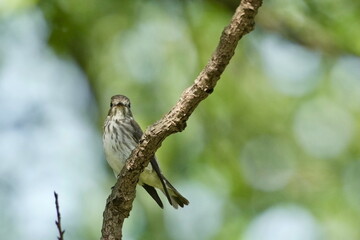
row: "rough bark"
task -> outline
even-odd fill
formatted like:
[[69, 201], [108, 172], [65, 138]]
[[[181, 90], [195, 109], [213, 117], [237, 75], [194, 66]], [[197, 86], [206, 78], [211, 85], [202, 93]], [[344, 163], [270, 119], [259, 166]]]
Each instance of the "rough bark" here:
[[199, 103], [211, 94], [225, 68], [234, 54], [237, 44], [241, 37], [253, 30], [254, 26], [254, 19], [258, 9], [262, 5], [262, 0], [242, 0], [231, 20], [230, 24], [223, 30], [218, 46], [207, 64], [197, 77], [194, 84], [185, 90], [176, 104], [168, 113], [146, 130], [137, 148], [133, 151], [121, 173], [107, 200], [105, 210], [103, 214], [102, 240], [118, 240], [122, 238], [122, 226], [125, 218], [129, 216], [135, 196], [135, 190], [140, 174], [148, 164], [151, 156], [153, 156], [162, 143], [165, 138], [174, 133], [183, 131], [186, 126], [186, 122]]

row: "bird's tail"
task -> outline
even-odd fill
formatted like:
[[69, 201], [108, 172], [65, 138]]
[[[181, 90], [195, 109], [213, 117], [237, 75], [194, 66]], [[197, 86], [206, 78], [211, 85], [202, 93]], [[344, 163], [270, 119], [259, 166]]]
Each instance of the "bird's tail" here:
[[[169, 201], [172, 206], [176, 209], [180, 206], [180, 207], [184, 207], [184, 206], [189, 204], [189, 201], [176, 190], [164, 176], [164, 180], [166, 185], [167, 191], [170, 197]], [[163, 193], [166, 195], [166, 190], [165, 192], [162, 188]]]

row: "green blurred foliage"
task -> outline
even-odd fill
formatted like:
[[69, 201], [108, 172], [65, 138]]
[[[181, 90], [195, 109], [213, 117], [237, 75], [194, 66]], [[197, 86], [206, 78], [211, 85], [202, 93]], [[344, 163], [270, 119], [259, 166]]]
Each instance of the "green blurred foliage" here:
[[[222, 202], [221, 211], [221, 223], [210, 239], [244, 239], [244, 233], [252, 220], [266, 209], [286, 203], [298, 204], [311, 212], [321, 226], [325, 239], [337, 239], [345, 235], [349, 239], [360, 239], [360, 234], [356, 220], [360, 218], [359, 189], [359, 167], [352, 166], [359, 161], [359, 99], [359, 83], [350, 79], [356, 75], [340, 67], [344, 58], [360, 63], [356, 56], [360, 54], [360, 3], [356, 1], [295, 1], [267, 0], [258, 12], [256, 30], [245, 37], [240, 42], [235, 55], [211, 96], [201, 103], [189, 120], [186, 130], [167, 139], [157, 154], [164, 173], [171, 180], [185, 185], [198, 184], [205, 186]], [[135, 118], [144, 128], [157, 120], [173, 106], [184, 89], [191, 84], [214, 50], [223, 27], [228, 23], [237, 1], [122, 1], [78, 0], [24, 1], [17, 4], [2, 4], [2, 13], [14, 14], [28, 7], [38, 8], [42, 11], [50, 31], [48, 42], [60, 57], [74, 59], [86, 75], [100, 110], [100, 119], [94, 119], [100, 132], [111, 95], [120, 93], [131, 97]], [[279, 43], [269, 58], [275, 57], [281, 43], [285, 43], [282, 51], [291, 52], [294, 45], [318, 59], [320, 65], [306, 79], [288, 85], [297, 89], [297, 84], [310, 85], [302, 94], [291, 94], [276, 87], [277, 76], [269, 73], [262, 46], [264, 39], [275, 37]], [[172, 239], [161, 211], [153, 208], [153, 202], [145, 200], [147, 196], [139, 192], [140, 197], [135, 203], [141, 213], [131, 213], [133, 227], [126, 228], [134, 234], [132, 239]], [[320, 120], [333, 127], [323, 131], [338, 135], [331, 129], [342, 129], [342, 124], [349, 125], [348, 132], [337, 139], [346, 145], [330, 156], [325, 153], [339, 145], [336, 141], [329, 145], [319, 145], [320, 153], [309, 152], [300, 139], [304, 127], [305, 132], [314, 125], [311, 116], [306, 115], [302, 121], [300, 110], [308, 111], [307, 105], [319, 104]], [[94, 226], [85, 224], [82, 234], [85, 239], [96, 239], [100, 233], [91, 230]], [[316, 126], [313, 135], [308, 138], [326, 142], [327, 135], [317, 138]], [[279, 184], [273, 178], [283, 174], [282, 166], [287, 172]], [[289, 71], [286, 65], [278, 65], [280, 73]], [[309, 60], [303, 55], [298, 55], [304, 64]], [[266, 175], [264, 186], [259, 186], [261, 178]], [[191, 204], [198, 199], [188, 196]], [[333, 120], [340, 115], [347, 120]], [[338, 73], [343, 82], [335, 80]], [[288, 77], [290, 83], [292, 76], [290, 70]], [[293, 162], [286, 166], [289, 158]], [[297, 134], [297, 120], [300, 130]], [[252, 171], [245, 172], [246, 167]]]

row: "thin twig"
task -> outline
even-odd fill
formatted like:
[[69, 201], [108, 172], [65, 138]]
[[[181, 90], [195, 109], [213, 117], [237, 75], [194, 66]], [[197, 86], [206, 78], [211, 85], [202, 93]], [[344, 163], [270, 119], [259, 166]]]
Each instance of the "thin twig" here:
[[59, 240], [64, 240], [64, 239], [63, 235], [64, 237], [65, 230], [62, 230], [61, 223], [61, 217], [59, 207], [58, 199], [58, 195], [54, 190], [55, 201], [57, 216], [57, 221], [55, 221], [55, 223], [57, 227], [59, 233], [59, 237], [56, 238]]

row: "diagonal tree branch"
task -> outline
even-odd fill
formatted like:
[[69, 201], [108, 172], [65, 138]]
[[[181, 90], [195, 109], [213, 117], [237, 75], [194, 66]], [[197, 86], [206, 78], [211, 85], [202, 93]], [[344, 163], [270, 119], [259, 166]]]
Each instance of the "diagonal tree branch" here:
[[129, 216], [135, 196], [135, 190], [140, 174], [149, 163], [150, 159], [161, 145], [165, 138], [174, 133], [183, 131], [186, 126], [186, 122], [199, 103], [211, 94], [216, 84], [235, 51], [237, 44], [241, 37], [253, 30], [254, 26], [254, 19], [258, 9], [262, 5], [262, 0], [242, 0], [240, 4], [232, 18], [230, 23], [223, 31], [218, 45], [210, 60], [195, 80], [195, 83], [184, 91], [176, 105], [162, 118], [147, 129], [142, 137], [139, 145], [133, 151], [121, 173], [107, 201], [105, 210], [103, 214], [102, 240], [118, 240], [122, 238], [122, 226], [125, 218]]

